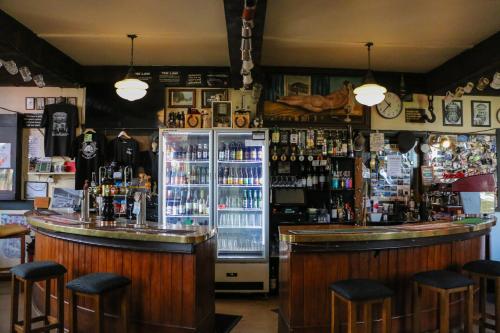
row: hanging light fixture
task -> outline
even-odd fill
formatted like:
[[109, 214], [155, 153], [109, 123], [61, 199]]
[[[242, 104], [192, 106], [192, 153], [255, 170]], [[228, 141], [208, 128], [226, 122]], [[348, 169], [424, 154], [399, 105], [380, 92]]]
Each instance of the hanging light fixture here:
[[364, 84], [354, 89], [355, 98], [360, 104], [368, 106], [372, 106], [377, 104], [383, 101], [385, 97], [385, 93], [388, 92], [386, 88], [382, 86], [377, 84], [374, 78], [373, 74], [371, 70], [371, 66], [370, 49], [373, 44], [372, 42], [368, 42], [365, 46], [367, 47], [368, 51], [368, 70], [364, 80]]
[[126, 36], [131, 39], [131, 54], [130, 67], [127, 74], [124, 79], [119, 81], [115, 83], [116, 93], [122, 98], [130, 101], [134, 101], [142, 98], [146, 95], [148, 87], [149, 87], [147, 83], [138, 79], [134, 73], [133, 65], [134, 47], [134, 40], [138, 35], [130, 34]]

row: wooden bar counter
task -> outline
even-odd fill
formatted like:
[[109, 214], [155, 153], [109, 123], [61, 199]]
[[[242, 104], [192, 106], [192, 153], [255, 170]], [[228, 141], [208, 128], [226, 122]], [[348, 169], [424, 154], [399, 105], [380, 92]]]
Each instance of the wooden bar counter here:
[[[495, 219], [486, 219], [470, 224], [459, 222], [416, 223], [386, 227], [359, 227], [336, 225], [280, 226], [280, 268], [279, 275], [280, 287], [279, 332], [308, 333], [330, 333], [330, 294], [329, 285], [336, 281], [354, 278], [367, 278], [377, 280], [384, 283], [396, 292], [393, 303], [392, 316], [392, 333], [411, 332], [412, 317], [411, 294], [411, 278], [413, 274], [427, 270], [446, 269], [458, 270], [468, 261], [484, 258], [486, 237], [495, 223]], [[423, 293], [421, 324], [422, 331], [434, 330], [437, 326], [437, 300], [429, 294]], [[463, 303], [459, 297], [451, 298], [451, 307], [452, 327], [458, 324]], [[378, 331], [380, 322], [380, 311], [375, 307], [373, 327]], [[346, 308], [340, 307], [341, 322], [341, 331], [345, 332]], [[358, 329], [363, 327], [362, 318], [362, 311], [358, 315]]]
[[[159, 229], [151, 225], [140, 229], [121, 223], [105, 226], [94, 223], [79, 223], [77, 215], [63, 216], [40, 216], [36, 214], [28, 214], [28, 220], [36, 235], [35, 246], [35, 260], [53, 260], [65, 266], [69, 270], [65, 277], [66, 282], [83, 275], [95, 272], [113, 272], [127, 277], [132, 280], [130, 292], [130, 332], [198, 332], [203, 333], [214, 331], [214, 291], [215, 233], [207, 228], [198, 226], [173, 226], [168, 229]], [[94, 305], [90, 299], [81, 298], [78, 303], [79, 332], [94, 332]], [[104, 306], [105, 312], [105, 332], [119, 332], [121, 328], [118, 318], [120, 304], [112, 297], [106, 297]], [[35, 287], [34, 296], [35, 306], [43, 310], [44, 282]], [[68, 295], [66, 290], [65, 295], [65, 306], [66, 328], [69, 310], [67, 305]], [[52, 307], [55, 312], [56, 295], [52, 294]]]

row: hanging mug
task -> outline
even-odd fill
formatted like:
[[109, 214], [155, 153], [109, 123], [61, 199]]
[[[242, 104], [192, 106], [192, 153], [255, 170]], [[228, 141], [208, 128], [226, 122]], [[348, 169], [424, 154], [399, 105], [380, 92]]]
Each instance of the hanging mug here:
[[468, 94], [472, 92], [472, 90], [474, 87], [474, 83], [469, 81], [464, 88], [464, 92]]
[[476, 89], [480, 91], [483, 91], [489, 83], [490, 82], [489, 79], [485, 77], [481, 77], [478, 82]]
[[461, 98], [463, 95], [465, 91], [464, 87], [457, 87], [455, 91], [455, 97], [457, 98]]
[[447, 91], [446, 96], [444, 98], [445, 103], [448, 104], [453, 100], [454, 96], [452, 92], [451, 91]]

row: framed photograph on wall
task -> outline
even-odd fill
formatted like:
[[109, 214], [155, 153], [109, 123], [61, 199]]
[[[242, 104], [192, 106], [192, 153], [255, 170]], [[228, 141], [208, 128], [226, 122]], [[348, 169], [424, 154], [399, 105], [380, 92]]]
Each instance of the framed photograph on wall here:
[[67, 103], [73, 105], [75, 105], [76, 107], [77, 103], [77, 97], [67, 97], [66, 100]]
[[216, 101], [212, 103], [212, 127], [219, 127], [232, 128], [232, 103], [228, 101]]
[[476, 101], [472, 100], [471, 103], [471, 123], [473, 127], [491, 127], [491, 103], [488, 101]]
[[35, 100], [35, 106], [36, 110], [44, 110], [45, 106], [45, 98], [43, 97], [36, 97]]
[[443, 113], [443, 126], [463, 126], [463, 105], [461, 100], [454, 100], [448, 103], [447, 104], [443, 99], [442, 103]]
[[26, 181], [25, 184], [25, 199], [30, 200], [32, 200], [38, 197], [47, 197], [48, 195], [48, 182], [30, 181]]
[[56, 98], [54, 97], [46, 97], [45, 100], [45, 105], [48, 105], [55, 104], [56, 100]]
[[212, 102], [215, 101], [227, 101], [228, 99], [228, 90], [226, 89], [202, 89], [201, 92], [202, 103], [201, 107], [204, 108], [209, 108], [212, 106]]
[[284, 96], [306, 96], [311, 95], [311, 78], [312, 77], [308, 76], [284, 75]]
[[34, 110], [35, 108], [35, 98], [33, 97], [26, 97], [25, 100], [25, 110]]
[[168, 89], [168, 108], [185, 108], [196, 107], [196, 89]]

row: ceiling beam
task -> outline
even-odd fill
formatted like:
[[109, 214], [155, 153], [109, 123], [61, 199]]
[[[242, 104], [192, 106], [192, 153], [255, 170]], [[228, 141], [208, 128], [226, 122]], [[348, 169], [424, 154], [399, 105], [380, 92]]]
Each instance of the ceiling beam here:
[[[242, 87], [242, 77], [240, 72], [242, 64], [240, 47], [241, 43], [242, 14], [244, 7], [244, 0], [224, 0], [224, 7], [226, 23], [231, 75], [231, 85], [234, 89]], [[255, 83], [262, 81], [262, 73], [260, 68], [262, 49], [265, 19], [267, 7], [267, 0], [256, 0], [256, 10], [254, 20], [254, 27], [252, 30], [252, 56], [254, 67], [252, 74]]]
[[[426, 74], [428, 93], [444, 95], [449, 90], [454, 92], [457, 86], [462, 86], [469, 81], [476, 83], [479, 77], [486, 75], [491, 78], [491, 74], [500, 69], [500, 31], [493, 35], [474, 46], [474, 47], [463, 52], [436, 68]], [[498, 95], [498, 91], [491, 89], [486, 89], [482, 93], [474, 89], [474, 94], [482, 94], [489, 95], [494, 94]]]
[[[4, 60], [13, 60], [17, 63], [18, 67], [24, 65], [28, 67], [33, 75], [40, 74], [44, 75], [44, 80], [47, 86], [75, 87], [79, 85], [81, 74], [81, 66], [74, 60], [46, 41], [38, 37], [35, 33], [0, 9], [0, 57]], [[34, 86], [33, 82], [24, 83], [19, 75], [11, 76], [12, 75], [2, 73], [0, 77], [0, 84], [5, 85], [5, 84], [18, 85]]]

